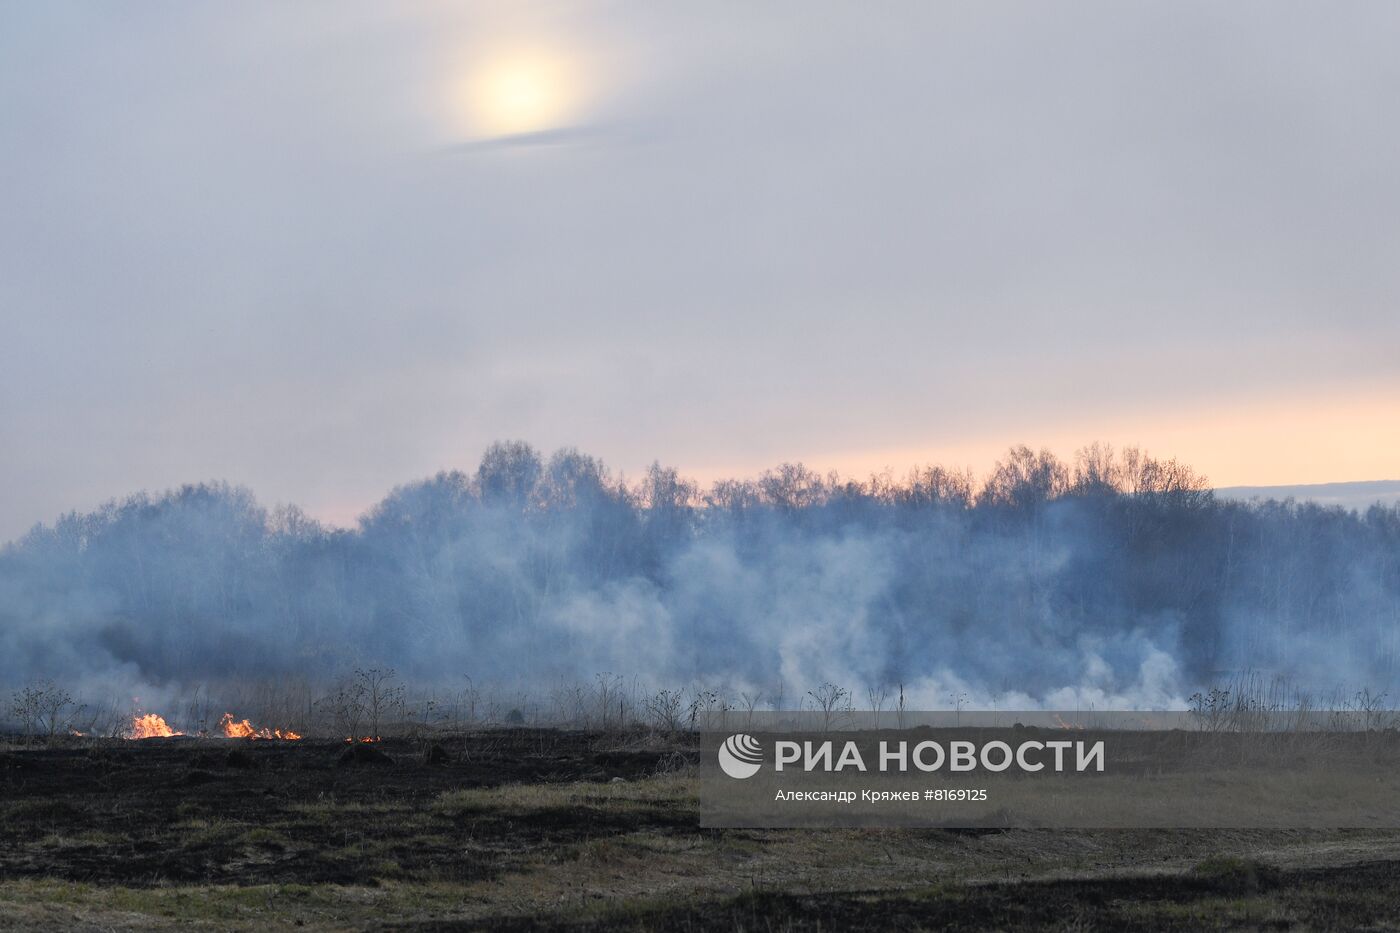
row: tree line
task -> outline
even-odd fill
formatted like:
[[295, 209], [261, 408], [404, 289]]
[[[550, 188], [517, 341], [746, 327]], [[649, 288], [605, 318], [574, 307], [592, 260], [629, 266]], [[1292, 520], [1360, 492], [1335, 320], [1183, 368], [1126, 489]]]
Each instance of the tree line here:
[[474, 472], [452, 471], [396, 488], [349, 529], [328, 528], [294, 507], [264, 508], [247, 489], [216, 482], [135, 495], [40, 526], [0, 552], [0, 677], [14, 683], [41, 676], [164, 684], [228, 676], [325, 675], [367, 663], [391, 664], [412, 678], [487, 676], [528, 680], [624, 671], [658, 679], [704, 677], [746, 682], [917, 683], [922, 678], [986, 693], [1031, 696], [1088, 685], [1108, 696], [1157, 685], [1187, 691], [1226, 670], [1264, 670], [1318, 683], [1389, 684], [1395, 677], [1400, 622], [1400, 506], [1350, 511], [1307, 503], [1221, 501], [1186, 464], [1094, 443], [1066, 462], [1045, 450], [1013, 447], [986, 477], [937, 466], [855, 480], [786, 463], [754, 479], [699, 485], [658, 464], [626, 483], [597, 459], [567, 448], [545, 457], [524, 442], [501, 442], [488, 449]]

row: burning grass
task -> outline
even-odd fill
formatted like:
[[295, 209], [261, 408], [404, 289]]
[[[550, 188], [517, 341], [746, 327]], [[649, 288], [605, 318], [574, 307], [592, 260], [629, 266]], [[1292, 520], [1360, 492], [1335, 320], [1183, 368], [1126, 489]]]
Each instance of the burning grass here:
[[[218, 721], [216, 736], [233, 739], [296, 741], [304, 737], [291, 729], [257, 728], [246, 718], [238, 719], [231, 713], [225, 712]], [[132, 741], [150, 739], [185, 737], [187, 733], [174, 728], [159, 714], [138, 712], [132, 716], [130, 724], [121, 734], [121, 738]], [[84, 733], [72, 731], [72, 737], [83, 737]], [[195, 734], [200, 737], [207, 737], [207, 733], [202, 730]]]
[[219, 725], [224, 737], [231, 738], [296, 741], [302, 739], [302, 735], [290, 730], [257, 728], [250, 723], [248, 719], [235, 720], [233, 714], [225, 712], [220, 720]]
[[173, 729], [162, 716], [149, 713], [133, 715], [130, 729], [123, 736], [128, 739], [135, 740], [154, 738], [166, 738], [185, 734]]

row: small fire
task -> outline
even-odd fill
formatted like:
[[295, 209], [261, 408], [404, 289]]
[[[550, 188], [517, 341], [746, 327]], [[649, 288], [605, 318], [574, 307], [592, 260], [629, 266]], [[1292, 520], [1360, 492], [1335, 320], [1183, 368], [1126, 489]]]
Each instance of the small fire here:
[[133, 716], [131, 728], [126, 732], [124, 737], [132, 740], [162, 737], [170, 737], [185, 734], [171, 728], [163, 717], [152, 713]]
[[276, 740], [300, 740], [302, 736], [290, 730], [271, 730], [267, 728], [258, 729], [253, 726], [248, 719], [235, 720], [232, 714], [226, 712], [221, 718], [219, 724], [226, 738], [236, 738]]
[[380, 741], [380, 737], [370, 737], [368, 736], [357, 739], [352, 736], [345, 739], [345, 743], [354, 743], [358, 741], [360, 743], [374, 743]]
[[1058, 714], [1054, 714], [1054, 718], [1059, 728], [1069, 730], [1081, 730], [1085, 728], [1081, 725], [1073, 724], [1065, 722]]

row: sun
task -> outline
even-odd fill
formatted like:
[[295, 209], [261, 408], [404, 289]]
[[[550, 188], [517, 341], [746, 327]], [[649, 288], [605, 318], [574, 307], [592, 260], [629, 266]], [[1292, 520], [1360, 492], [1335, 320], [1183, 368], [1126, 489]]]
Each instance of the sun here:
[[579, 77], [568, 58], [558, 53], [539, 50], [528, 50], [488, 56], [481, 60], [466, 78], [464, 99], [467, 119], [475, 135], [490, 137], [510, 136], [535, 132], [565, 125], [578, 107]]

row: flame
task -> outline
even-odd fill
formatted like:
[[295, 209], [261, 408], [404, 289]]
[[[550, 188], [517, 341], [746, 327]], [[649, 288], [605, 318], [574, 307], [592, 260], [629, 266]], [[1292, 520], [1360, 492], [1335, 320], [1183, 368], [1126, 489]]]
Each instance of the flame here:
[[1081, 725], [1067, 723], [1058, 714], [1054, 714], [1054, 718], [1059, 728], [1069, 730], [1081, 730], [1085, 727]]
[[357, 741], [360, 743], [374, 743], [380, 741], [380, 737], [371, 737], [367, 736], [360, 738], [357, 740], [352, 736], [345, 738], [345, 743], [354, 743]]
[[169, 737], [185, 734], [171, 728], [163, 717], [152, 713], [141, 715], [133, 715], [131, 728], [126, 732], [124, 737], [128, 739], [143, 739], [161, 737]]
[[252, 738], [257, 736], [257, 732], [246, 718], [236, 723], [230, 713], [225, 713], [219, 722], [225, 736], [229, 738]]
[[278, 740], [300, 740], [302, 736], [290, 730], [283, 730], [279, 729], [271, 730], [267, 728], [258, 729], [253, 726], [248, 719], [235, 720], [232, 714], [226, 712], [221, 718], [219, 724], [226, 738], [236, 738]]

